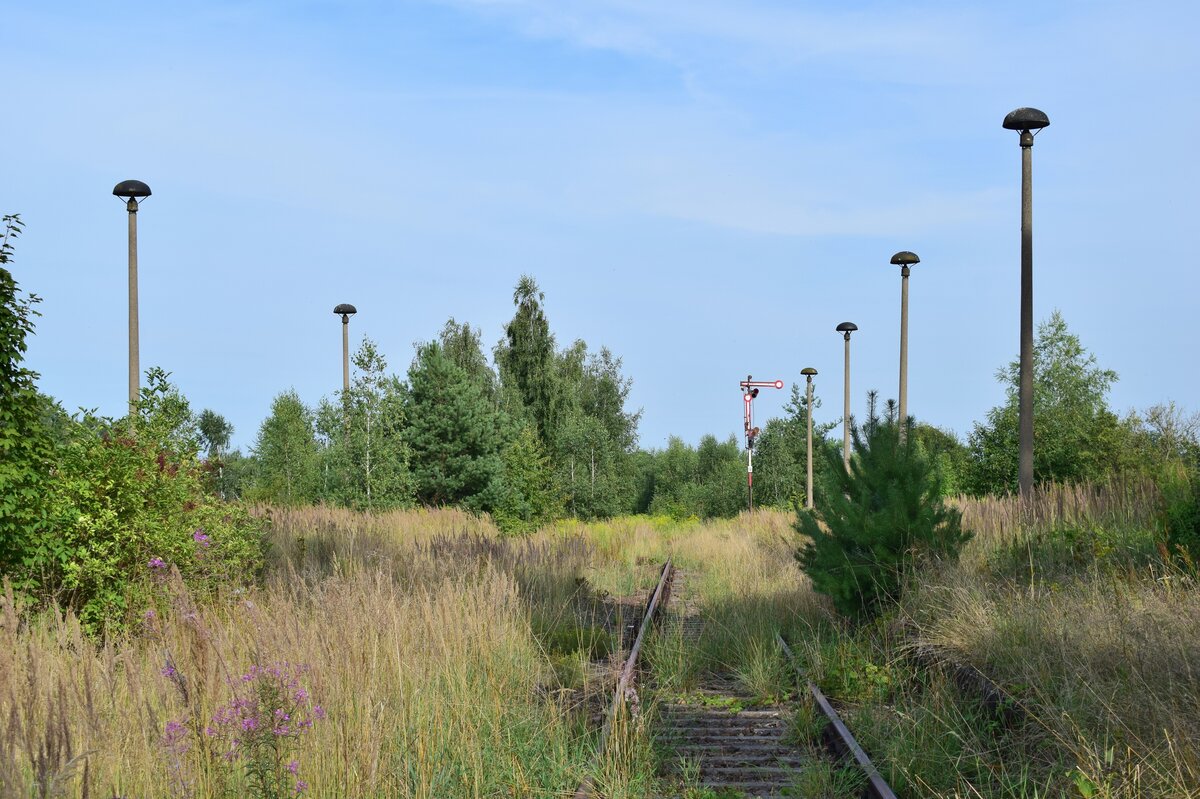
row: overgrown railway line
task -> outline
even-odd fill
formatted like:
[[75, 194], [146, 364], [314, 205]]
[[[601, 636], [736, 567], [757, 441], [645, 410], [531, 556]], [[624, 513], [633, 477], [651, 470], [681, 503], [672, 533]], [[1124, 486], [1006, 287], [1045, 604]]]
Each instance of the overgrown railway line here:
[[[814, 755], [793, 737], [791, 719], [793, 708], [785, 703], [766, 705], [757, 703], [730, 673], [706, 677], [697, 690], [678, 701], [660, 704], [655, 736], [671, 754], [664, 763], [666, 784], [707, 789], [722, 795], [767, 799], [794, 795], [803, 770], [812, 767]], [[688, 598], [688, 575], [677, 570], [670, 558], [663, 564], [656, 586], [650, 594], [628, 654], [622, 664], [609, 708], [605, 715], [597, 757], [602, 757], [618, 722], [642, 712], [637, 680], [651, 675], [642, 654], [648, 638], [665, 615], [669, 601], [685, 609], [673, 616], [687, 645], [695, 645], [703, 622]], [[865, 780], [862, 796], [874, 799], [896, 799], [894, 795], [820, 690], [811, 682], [806, 686], [817, 709], [825, 717], [824, 734], [828, 754], [861, 769]], [[598, 795], [590, 778], [579, 787], [574, 799], [585, 799]], [[781, 637], [777, 640], [791, 661], [792, 654]], [[661, 799], [675, 799], [678, 790], [662, 794]]]

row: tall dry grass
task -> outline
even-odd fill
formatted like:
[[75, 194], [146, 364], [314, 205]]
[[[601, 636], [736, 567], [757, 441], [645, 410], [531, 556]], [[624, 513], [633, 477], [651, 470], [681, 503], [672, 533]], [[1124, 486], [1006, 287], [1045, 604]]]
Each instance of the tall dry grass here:
[[1037, 486], [1030, 498], [1023, 499], [1016, 495], [977, 497], [959, 497], [951, 503], [963, 513], [963, 527], [975, 534], [967, 550], [968, 555], [1011, 542], [1022, 536], [1039, 531], [1072, 528], [1148, 527], [1155, 522], [1161, 509], [1161, 494], [1155, 482], [1145, 475], [1112, 477], [1108, 482]]
[[21, 609], [11, 591], [0, 604], [0, 788], [2, 796], [133, 797], [248, 796], [244, 773], [226, 767], [205, 731], [249, 669], [287, 663], [326, 716], [296, 743], [297, 778], [309, 783], [305, 795], [335, 797], [416, 797], [555, 796], [571, 790], [588, 767], [592, 743], [581, 713], [564, 703], [544, 647], [535, 635], [536, 607], [569, 616], [592, 551], [580, 538], [517, 540], [498, 538], [487, 522], [456, 512], [372, 515], [314, 509], [271, 512], [276, 555], [261, 587], [197, 606], [176, 578], [162, 580], [156, 605], [140, 629], [102, 641], [89, 639], [74, 616]]
[[925, 640], [959, 653], [1021, 699], [1043, 743], [1039, 756], [1059, 763], [1055, 774], [1046, 766], [1040, 777], [1057, 791], [1106, 797], [1200, 796], [1200, 598], [1194, 578], [1158, 557], [1160, 495], [1151, 481], [1117, 479], [1106, 484], [1048, 488], [1026, 504], [1015, 498], [960, 500], [965, 526], [977, 534], [961, 561], [933, 566], [920, 575], [905, 598], [901, 613]]

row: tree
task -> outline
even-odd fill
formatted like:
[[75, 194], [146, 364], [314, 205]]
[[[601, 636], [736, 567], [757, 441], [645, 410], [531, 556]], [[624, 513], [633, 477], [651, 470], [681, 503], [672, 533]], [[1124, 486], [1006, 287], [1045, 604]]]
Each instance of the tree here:
[[20, 296], [18, 284], [4, 264], [10, 263], [13, 255], [13, 242], [23, 229], [19, 214], [0, 217], [4, 230], [0, 243], [0, 573], [10, 573], [29, 545], [32, 536], [46, 527], [45, 498], [54, 448], [52, 439], [43, 420], [50, 408], [36, 389], [37, 374], [23, 366], [27, 335], [32, 336], [39, 298], [35, 295]]
[[740, 446], [735, 437], [731, 435], [725, 442], [719, 442], [714, 435], [704, 435], [697, 449], [696, 492], [699, 502], [698, 514], [703, 518], [736, 516], [745, 506], [746, 474]]
[[492, 512], [499, 528], [506, 532], [530, 532], [560, 515], [563, 509], [563, 502], [542, 443], [531, 425], [522, 425], [515, 435], [505, 443], [501, 456], [503, 467], [503, 492]]
[[513, 302], [516, 307], [514, 317], [505, 326], [503, 338], [495, 349], [495, 359], [500, 371], [501, 384], [510, 389], [524, 411], [528, 413], [544, 442], [553, 441], [553, 426], [552, 416], [555, 392], [555, 341], [542, 307], [544, 296], [531, 276], [522, 275], [513, 294]]
[[444, 326], [439, 336], [439, 341], [447, 358], [462, 369], [472, 381], [476, 383], [485, 397], [494, 404], [499, 403], [499, 381], [495, 372], [489, 365], [483, 352], [481, 333], [477, 328], [473, 328], [467, 323], [458, 323], [452, 316]]
[[205, 409], [197, 416], [196, 423], [201, 443], [206, 450], [209, 460], [216, 461], [220, 459], [224, 450], [228, 446], [234, 431], [233, 425], [226, 420], [223, 416], [209, 409]]
[[[1056, 310], [1038, 329], [1033, 356], [1034, 444], [1034, 469], [1038, 482], [1098, 480], [1126, 463], [1125, 433], [1119, 419], [1107, 408], [1106, 395], [1118, 377], [1116, 372], [1098, 367], [1095, 358], [1068, 329], [1060, 313]], [[1006, 386], [1006, 402], [989, 411], [986, 423], [977, 423], [969, 439], [971, 457], [965, 486], [974, 493], [1011, 492], [1017, 490], [1019, 360], [1015, 360], [997, 372], [997, 379]]]
[[365, 338], [351, 360], [356, 370], [351, 390], [342, 392], [336, 402], [322, 400], [316, 415], [316, 426], [326, 445], [322, 452], [321, 478], [321, 495], [341, 504], [365, 508], [395, 507], [411, 503], [412, 483], [409, 467], [409, 451], [405, 436], [404, 387], [396, 377], [387, 374], [387, 362], [372, 340]]
[[963, 493], [965, 476], [969, 466], [970, 451], [958, 439], [952, 432], [932, 425], [918, 422], [910, 426], [909, 435], [925, 455], [929, 458], [940, 475], [942, 488], [945, 496], [954, 496]]
[[318, 483], [317, 464], [318, 452], [314, 429], [313, 414], [293, 389], [277, 395], [272, 404], [271, 412], [260, 428], [254, 449], [258, 461], [257, 476], [253, 491], [254, 498], [291, 505], [307, 503], [314, 498]]
[[698, 472], [698, 456], [696, 451], [677, 436], [670, 436], [665, 450], [655, 453], [652, 483], [652, 498], [649, 508], [652, 513], [670, 516], [679, 519], [698, 514], [699, 505], [697, 476]]
[[448, 358], [439, 341], [420, 346], [410, 369], [406, 408], [409, 425], [405, 434], [411, 451], [412, 472], [418, 499], [428, 505], [462, 504], [473, 510], [491, 510], [499, 501], [502, 490], [501, 436], [498, 416], [478, 385], [465, 371]]
[[816, 590], [829, 595], [840, 612], [859, 616], [870, 615], [899, 599], [904, 582], [913, 564], [926, 556], [954, 557], [970, 536], [961, 529], [961, 513], [944, 505], [939, 473], [917, 445], [900, 443], [898, 427], [893, 419], [879, 420], [872, 397], [868, 419], [862, 429], [852, 429], [854, 453], [849, 473], [844, 469], [841, 454], [831, 447], [821, 450], [827, 464], [817, 485], [818, 493], [814, 511], [798, 509], [796, 529], [809, 540], [797, 553], [797, 558]]
[[578, 340], [556, 356], [552, 418], [554, 422], [548, 442], [555, 474], [566, 491], [568, 507], [574, 515], [584, 518], [606, 517], [630, 510], [635, 502], [635, 481], [632, 454], [636, 446], [639, 412], [626, 412], [625, 403], [632, 383], [620, 374], [621, 361], [604, 347], [599, 353], [589, 354], [585, 341]]

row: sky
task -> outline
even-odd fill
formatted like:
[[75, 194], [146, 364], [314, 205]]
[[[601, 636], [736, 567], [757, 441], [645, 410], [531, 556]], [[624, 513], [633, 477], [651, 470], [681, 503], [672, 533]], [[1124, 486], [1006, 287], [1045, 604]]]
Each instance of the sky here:
[[[433, 339], [449, 317], [479, 327], [488, 349], [500, 340], [520, 275], [536, 278], [559, 346], [581, 339], [622, 357], [645, 448], [741, 431], [741, 378], [801, 381], [800, 369], [814, 366], [827, 420], [840, 417], [844, 349], [836, 324], [853, 320], [852, 402], [861, 416], [867, 389], [897, 396], [900, 275], [888, 259], [900, 249], [920, 254], [910, 280], [909, 412], [963, 436], [1005, 397], [995, 371], [1016, 356], [1019, 342], [1020, 148], [1000, 121], [1014, 107], [1040, 107], [1052, 120], [1033, 147], [1035, 319], [1058, 310], [1102, 366], [1120, 374], [1109, 401], [1121, 413], [1170, 400], [1200, 411], [1195, 328], [1200, 272], [1188, 257], [1199, 212], [1200, 7], [1191, 2], [807, 2], [764, 0], [505, 0], [69, 3], [49, 0], [6, 8], [1, 56], [6, 74], [0, 147], [0, 213], [20, 213], [27, 226], [10, 266], [23, 288], [44, 298], [27, 359], [45, 391], [68, 407], [122, 415], [127, 391], [126, 212], [111, 187], [133, 177], [152, 186], [139, 214], [141, 366], [163, 366], [197, 410], [211, 407], [235, 424], [234, 444], [249, 449], [275, 395], [292, 387], [311, 405], [341, 388], [341, 330], [333, 305], [353, 302], [352, 347], [368, 335], [403, 377], [419, 342]], [[765, 391], [756, 402], [756, 420], [781, 413], [788, 391]]]

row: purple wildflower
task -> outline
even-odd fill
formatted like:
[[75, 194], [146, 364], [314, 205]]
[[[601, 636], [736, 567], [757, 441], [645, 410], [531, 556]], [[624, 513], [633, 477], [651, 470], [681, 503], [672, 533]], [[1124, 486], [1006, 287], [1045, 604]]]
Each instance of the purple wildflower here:
[[181, 754], [187, 750], [188, 746], [186, 739], [188, 731], [182, 722], [171, 720], [166, 723], [162, 740], [163, 745], [172, 752], [177, 754]]
[[299, 794], [303, 793], [308, 787], [308, 783], [302, 780], [297, 780], [295, 788], [296, 793]]
[[167, 663], [161, 670], [162, 676], [173, 679], [177, 673], [175, 668], [171, 663]]
[[158, 557], [156, 557], [151, 559], [148, 563], [148, 567], [152, 569], [162, 569], [166, 568], [166, 564], [164, 560]]
[[294, 775], [298, 774], [299, 764], [297, 760], [293, 760], [288, 763], [286, 767], [287, 771]]
[[251, 731], [257, 728], [257, 719], [253, 717], [242, 718], [241, 726], [244, 731]]
[[199, 528], [193, 532], [193, 540], [203, 547], [209, 546], [210, 540], [209, 536], [203, 532], [203, 528]]
[[326, 718], [326, 713], [324, 709], [319, 705], [315, 705], [313, 708], [313, 716], [318, 720], [322, 720]]

